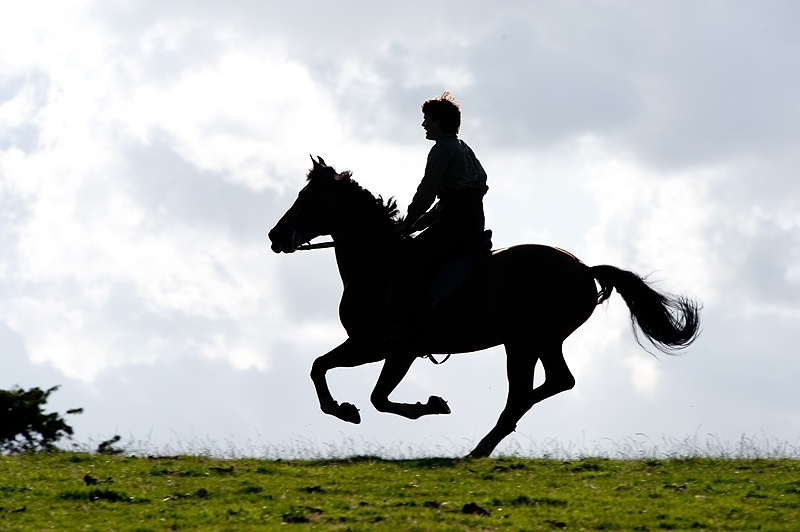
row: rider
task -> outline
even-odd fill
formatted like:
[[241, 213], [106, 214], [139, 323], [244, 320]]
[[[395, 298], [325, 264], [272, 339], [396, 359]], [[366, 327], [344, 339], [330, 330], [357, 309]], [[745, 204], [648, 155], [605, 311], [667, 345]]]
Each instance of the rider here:
[[[397, 272], [397, 292], [402, 298], [399, 311], [401, 320], [408, 317], [403, 315], [419, 304], [435, 267], [441, 265], [447, 257], [468, 252], [470, 246], [479, 242], [484, 231], [485, 223], [483, 197], [488, 190], [486, 173], [470, 147], [458, 137], [461, 120], [459, 104], [449, 92], [445, 91], [439, 96], [427, 100], [421, 105], [424, 119], [421, 125], [425, 129], [426, 138], [435, 142], [428, 155], [425, 173], [409, 206], [407, 215], [394, 231], [404, 235], [419, 231], [423, 231], [408, 243], [400, 257]], [[437, 203], [431, 207], [438, 197]]]

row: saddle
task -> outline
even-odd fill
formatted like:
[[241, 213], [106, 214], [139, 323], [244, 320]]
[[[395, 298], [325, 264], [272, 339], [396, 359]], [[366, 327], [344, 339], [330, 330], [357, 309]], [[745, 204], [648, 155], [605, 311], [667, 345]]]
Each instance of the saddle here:
[[[492, 245], [492, 230], [486, 230], [471, 242], [467, 242], [459, 251], [459, 253], [448, 258], [428, 277], [432, 280], [425, 289], [421, 290], [422, 300], [418, 301], [418, 308], [431, 310], [437, 308], [440, 304], [461, 287], [477, 262], [491, 251]], [[393, 275], [389, 282], [389, 306], [393, 306], [398, 298], [396, 280]]]

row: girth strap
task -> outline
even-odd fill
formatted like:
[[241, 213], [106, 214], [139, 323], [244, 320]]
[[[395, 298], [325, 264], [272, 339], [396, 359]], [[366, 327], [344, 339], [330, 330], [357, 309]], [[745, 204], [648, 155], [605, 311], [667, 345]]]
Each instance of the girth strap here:
[[437, 365], [441, 364], [445, 362], [450, 358], [451, 354], [447, 354], [445, 358], [438, 362], [432, 354], [429, 354], [425, 356], [427, 358], [436, 365]]

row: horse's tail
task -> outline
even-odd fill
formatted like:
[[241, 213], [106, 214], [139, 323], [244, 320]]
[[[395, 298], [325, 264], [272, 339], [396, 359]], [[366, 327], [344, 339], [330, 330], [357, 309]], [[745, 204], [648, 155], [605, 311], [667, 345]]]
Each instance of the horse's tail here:
[[630, 311], [633, 330], [638, 343], [642, 345], [638, 335], [636, 325], [653, 345], [662, 352], [669, 354], [688, 346], [696, 339], [700, 331], [699, 322], [699, 303], [687, 297], [661, 293], [655, 290], [642, 278], [631, 272], [607, 265], [590, 267], [590, 272], [599, 284], [598, 305], [609, 298], [613, 289], [617, 290], [626, 303]]

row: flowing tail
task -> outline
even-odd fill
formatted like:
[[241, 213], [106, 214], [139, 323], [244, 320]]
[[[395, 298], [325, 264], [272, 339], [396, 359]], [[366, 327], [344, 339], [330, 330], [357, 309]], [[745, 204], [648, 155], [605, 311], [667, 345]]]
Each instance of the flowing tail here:
[[600, 285], [598, 296], [598, 305], [609, 298], [615, 288], [626, 303], [631, 313], [631, 320], [636, 341], [641, 345], [636, 326], [655, 347], [666, 354], [671, 354], [690, 345], [699, 336], [699, 311], [701, 307], [699, 303], [687, 297], [661, 293], [655, 290], [642, 278], [631, 272], [607, 265], [590, 267], [590, 272]]

